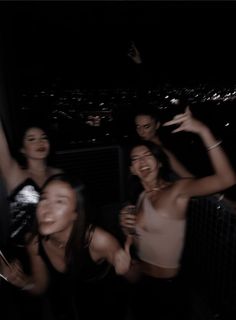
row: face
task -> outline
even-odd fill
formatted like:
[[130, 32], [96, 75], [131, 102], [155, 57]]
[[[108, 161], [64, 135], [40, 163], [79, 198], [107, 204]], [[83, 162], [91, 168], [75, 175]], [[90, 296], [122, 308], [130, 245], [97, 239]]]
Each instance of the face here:
[[159, 168], [159, 164], [156, 159], [147, 147], [145, 146], [140, 145], [132, 149], [130, 156], [131, 160], [131, 170], [133, 174], [137, 175], [140, 179], [145, 180], [151, 180], [156, 178], [158, 174]]
[[50, 235], [58, 233], [64, 233], [69, 235], [73, 226], [74, 221], [77, 219], [78, 215], [76, 211], [76, 193], [74, 189], [72, 189], [70, 185], [65, 182], [59, 181], [52, 181], [45, 187], [43, 191], [39, 202], [37, 208], [36, 212], [39, 229], [40, 234], [45, 235]]
[[151, 140], [155, 137], [156, 133], [156, 131], [159, 127], [160, 124], [152, 117], [148, 115], [139, 115], [135, 117], [135, 122], [137, 134], [139, 135], [141, 139], [146, 140]]
[[42, 129], [34, 127], [28, 129], [25, 133], [23, 140], [23, 146], [21, 150], [24, 155], [28, 158], [37, 159], [44, 159], [48, 156], [49, 152], [50, 146], [47, 135], [46, 134]]

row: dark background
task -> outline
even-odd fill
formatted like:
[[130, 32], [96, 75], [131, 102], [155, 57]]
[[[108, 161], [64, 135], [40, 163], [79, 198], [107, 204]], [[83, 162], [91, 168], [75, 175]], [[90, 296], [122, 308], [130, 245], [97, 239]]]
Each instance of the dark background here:
[[4, 56], [4, 67], [13, 87], [48, 84], [56, 80], [68, 86], [100, 87], [119, 86], [127, 85], [132, 79], [132, 63], [126, 56], [129, 40], [135, 40], [137, 46], [140, 50], [147, 68], [152, 75], [152, 83], [169, 82], [180, 84], [206, 82], [221, 84], [235, 82], [235, 22], [236, 4], [231, 1], [136, 1], [50, 1], [2, 1], [0, 5], [2, 40], [2, 48]]

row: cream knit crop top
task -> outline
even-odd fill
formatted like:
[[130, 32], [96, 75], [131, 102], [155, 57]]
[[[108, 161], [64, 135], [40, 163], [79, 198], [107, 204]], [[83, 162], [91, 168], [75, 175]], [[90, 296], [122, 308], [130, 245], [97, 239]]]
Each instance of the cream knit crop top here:
[[164, 216], [161, 212], [158, 212], [152, 205], [146, 194], [143, 192], [140, 196], [139, 202], [143, 207], [142, 226], [137, 225], [136, 230], [137, 236], [135, 241], [138, 257], [143, 261], [164, 268], [178, 268], [184, 244], [186, 221], [185, 219], [175, 219]]

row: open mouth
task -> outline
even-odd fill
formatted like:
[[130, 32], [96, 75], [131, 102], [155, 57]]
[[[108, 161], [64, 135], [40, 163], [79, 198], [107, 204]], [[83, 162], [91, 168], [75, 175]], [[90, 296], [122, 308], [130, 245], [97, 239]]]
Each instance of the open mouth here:
[[39, 148], [35, 150], [38, 152], [45, 152], [46, 150], [46, 148], [42, 147]]
[[143, 166], [145, 167], [141, 167], [140, 170], [141, 171], [145, 171], [150, 170], [150, 167], [148, 166]]

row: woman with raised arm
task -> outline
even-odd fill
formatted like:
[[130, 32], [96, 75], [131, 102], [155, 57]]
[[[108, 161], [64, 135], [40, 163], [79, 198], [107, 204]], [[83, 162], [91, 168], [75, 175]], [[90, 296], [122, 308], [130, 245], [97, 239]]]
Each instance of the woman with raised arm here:
[[165, 123], [166, 126], [179, 125], [173, 132], [187, 131], [198, 134], [205, 146], [210, 158], [214, 172], [212, 175], [201, 178], [179, 179], [172, 181], [168, 178], [169, 168], [167, 158], [161, 148], [156, 144], [150, 141], [144, 141], [139, 143], [130, 150], [130, 169], [133, 175], [137, 176], [141, 182], [144, 189], [136, 204], [136, 214], [129, 214], [129, 206], [121, 209], [121, 227], [127, 235], [133, 229], [132, 235], [138, 261], [135, 265], [142, 275], [138, 285], [138, 289], [134, 290], [134, 302], [137, 313], [137, 319], [150, 319], [152, 314], [155, 314], [156, 318], [161, 320], [188, 319], [186, 297], [180, 278], [180, 266], [185, 237], [186, 217], [188, 205], [191, 197], [210, 195], [228, 188], [236, 183], [236, 175], [221, 146], [221, 141], [217, 141], [207, 126], [193, 117], [188, 107], [184, 113], [176, 116], [172, 120]]
[[[84, 185], [76, 179], [64, 174], [60, 174], [52, 177], [47, 181], [42, 190], [36, 213], [37, 217], [38, 233], [32, 235], [27, 246], [31, 264], [31, 271], [30, 275], [25, 274], [17, 261], [13, 263], [8, 267], [2, 264], [2, 272], [9, 282], [18, 287], [28, 292], [37, 295], [48, 291], [53, 310], [55, 314], [55, 319], [65, 319], [72, 320], [76, 318], [73, 309], [79, 302], [73, 305], [71, 304], [74, 290], [78, 292], [83, 289], [83, 284], [92, 279], [96, 279], [96, 273], [105, 262], [114, 267], [115, 272], [120, 276], [128, 272], [131, 258], [129, 253], [130, 237], [128, 237], [123, 249], [113, 236], [104, 230], [100, 228], [90, 224], [90, 216], [88, 204], [86, 200]], [[93, 293], [91, 292], [89, 297], [89, 301], [83, 301], [88, 308], [87, 312], [93, 311], [96, 316], [97, 310], [94, 303], [91, 298]], [[78, 296], [83, 297], [83, 292]]]
[[35, 214], [35, 207], [38, 201], [40, 189], [45, 181], [51, 176], [63, 171], [59, 169], [49, 166], [47, 162], [50, 150], [50, 143], [46, 131], [37, 125], [27, 127], [23, 134], [22, 143], [20, 151], [25, 161], [25, 165], [21, 166], [12, 156], [10, 152], [8, 143], [4, 132], [3, 127], [0, 122], [0, 171], [6, 186], [10, 207], [10, 242], [18, 247], [23, 246], [25, 233], [29, 231], [33, 222]]

